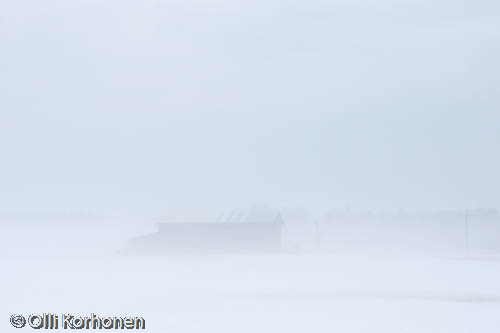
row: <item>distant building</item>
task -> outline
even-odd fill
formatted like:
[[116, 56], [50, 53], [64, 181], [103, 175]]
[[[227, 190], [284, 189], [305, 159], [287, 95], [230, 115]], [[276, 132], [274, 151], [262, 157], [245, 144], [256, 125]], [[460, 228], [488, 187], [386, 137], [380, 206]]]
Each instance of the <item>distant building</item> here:
[[280, 214], [276, 212], [271, 215], [262, 213], [262, 209], [254, 208], [249, 211], [229, 214], [233, 216], [239, 216], [237, 221], [231, 219], [217, 222], [197, 222], [159, 223], [157, 233], [135, 238], [130, 241], [130, 246], [133, 251], [156, 253], [223, 253], [268, 252], [279, 251], [282, 247], [282, 235], [283, 221]]

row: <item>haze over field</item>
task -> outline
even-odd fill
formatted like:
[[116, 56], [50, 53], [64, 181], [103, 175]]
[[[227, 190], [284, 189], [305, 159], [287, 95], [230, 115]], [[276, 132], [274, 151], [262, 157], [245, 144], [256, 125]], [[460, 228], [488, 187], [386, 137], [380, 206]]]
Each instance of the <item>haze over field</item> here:
[[[222, 0], [108, 1], [19, 0], [0, 3], [0, 255], [3, 271], [0, 290], [2, 331], [15, 331], [7, 319], [14, 313], [72, 312], [76, 314], [144, 315], [150, 332], [496, 332], [499, 326], [500, 292], [500, 153], [500, 2], [487, 0], [469, 2], [417, 0], [256, 1], [247, 3]], [[225, 214], [253, 207], [276, 209], [283, 218], [282, 252], [270, 254], [141, 255], [130, 253], [130, 240], [158, 235], [158, 223], [233, 221]]]

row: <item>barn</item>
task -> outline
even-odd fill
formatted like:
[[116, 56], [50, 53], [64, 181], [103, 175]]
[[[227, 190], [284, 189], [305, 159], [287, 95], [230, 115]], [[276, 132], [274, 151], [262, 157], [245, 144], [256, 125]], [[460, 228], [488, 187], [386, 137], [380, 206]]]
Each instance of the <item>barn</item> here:
[[278, 212], [271, 218], [264, 218], [253, 211], [243, 213], [234, 214], [228, 219], [219, 219], [214, 222], [167, 222], [158, 224], [158, 231], [153, 234], [135, 238], [130, 241], [130, 246], [132, 250], [140, 252], [157, 253], [229, 253], [262, 252], [272, 252], [279, 251], [282, 247], [282, 236], [283, 220]]

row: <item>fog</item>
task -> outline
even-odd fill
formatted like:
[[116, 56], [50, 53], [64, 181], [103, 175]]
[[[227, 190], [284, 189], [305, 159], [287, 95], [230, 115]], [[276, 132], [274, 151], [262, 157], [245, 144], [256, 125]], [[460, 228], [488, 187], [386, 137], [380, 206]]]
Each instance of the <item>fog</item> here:
[[[500, 100], [500, 5], [493, 1], [456, 2], [448, 1], [337, 0], [232, 2], [221, 0], [156, 1], [20, 1], [0, 3], [0, 214], [2, 331], [16, 331], [7, 320], [12, 314], [59, 313], [144, 316], [150, 332], [307, 332], [494, 332], [498, 328], [500, 237]], [[263, 222], [253, 213], [265, 211], [280, 216]]]
[[61, 113], [39, 110], [30, 114], [7, 112], [7, 120], [3, 123], [2, 210], [7, 213], [31, 213], [74, 212], [88, 214], [163, 216], [179, 219], [213, 218], [223, 210], [254, 205], [269, 205], [279, 208], [305, 207], [318, 217], [329, 209], [349, 208], [375, 211], [498, 208], [500, 159], [497, 150], [500, 120], [496, 114], [477, 111], [465, 113], [440, 112], [430, 113], [341, 112], [335, 113], [308, 111], [255, 113], [179, 112], [99, 112], [94, 111]]

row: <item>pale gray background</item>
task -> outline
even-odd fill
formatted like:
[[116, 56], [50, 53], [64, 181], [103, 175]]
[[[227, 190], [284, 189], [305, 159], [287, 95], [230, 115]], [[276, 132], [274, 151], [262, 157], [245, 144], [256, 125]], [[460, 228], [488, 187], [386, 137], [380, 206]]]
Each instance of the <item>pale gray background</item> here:
[[499, 108], [500, 8], [498, 1], [223, 1], [125, 1], [4, 1], [0, 6], [0, 151], [0, 211], [9, 214], [33, 214], [62, 211], [102, 214], [167, 216], [185, 218], [214, 216], [225, 208], [264, 204], [279, 207], [302, 205], [318, 213], [334, 208], [352, 207], [371, 210], [500, 208]]

